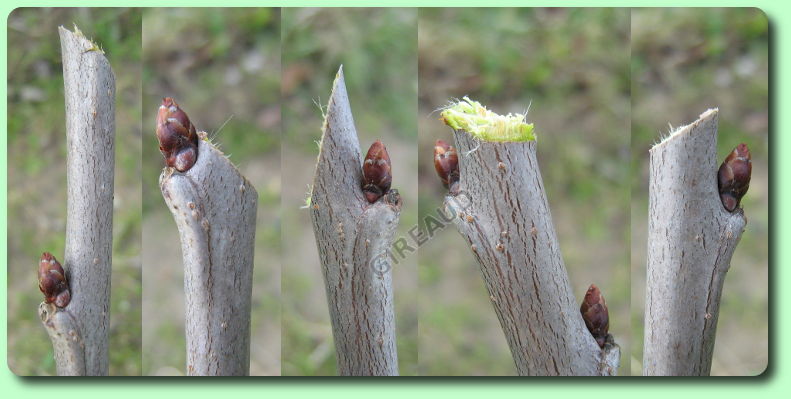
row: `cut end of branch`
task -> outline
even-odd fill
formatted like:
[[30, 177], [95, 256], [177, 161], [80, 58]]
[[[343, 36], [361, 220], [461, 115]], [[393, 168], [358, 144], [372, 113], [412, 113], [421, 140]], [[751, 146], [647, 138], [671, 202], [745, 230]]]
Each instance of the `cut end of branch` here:
[[332, 88], [326, 110], [324, 113], [324, 120], [322, 124], [322, 128], [323, 132], [321, 140], [319, 144], [319, 151], [321, 151], [323, 147], [323, 140], [327, 130], [328, 120], [330, 115], [331, 109], [335, 107], [337, 99], [346, 97], [346, 92], [345, 81], [343, 71], [343, 65], [341, 64], [337, 72], [333, 81]]
[[672, 129], [667, 136], [666, 136], [658, 143], [651, 148], [651, 152], [656, 148], [661, 146], [670, 141], [684, 135], [694, 131], [694, 128], [703, 123], [710, 120], [716, 120], [718, 116], [718, 108], [712, 108], [714, 109], [709, 109], [702, 113], [697, 120], [690, 124]]
[[73, 35], [74, 36], [84, 43], [84, 52], [95, 51], [101, 54], [105, 54], [101, 46], [97, 44], [92, 40], [86, 37], [75, 23], [73, 26], [73, 32], [61, 26], [58, 27], [61, 37], [65, 34]]
[[516, 114], [500, 115], [489, 110], [478, 102], [465, 96], [462, 100], [451, 104], [441, 112], [441, 120], [455, 130], [464, 130], [476, 138], [484, 141], [499, 142], [515, 142], [532, 141], [536, 139], [533, 129], [533, 124], [525, 122], [526, 114]]
[[317, 163], [310, 195], [311, 206], [328, 206], [328, 202], [323, 204], [316, 200], [328, 191], [333, 191], [333, 202], [345, 204], [349, 204], [364, 200], [363, 192], [361, 186], [362, 173], [359, 141], [358, 140], [348, 96], [345, 85], [342, 65], [338, 70], [327, 106], [324, 119]]
[[217, 145], [210, 140], [207, 133], [203, 131], [197, 132], [199, 153], [203, 156], [197, 158], [193, 167], [183, 172], [179, 172], [176, 167], [167, 166], [163, 169], [159, 180], [160, 188], [163, 188], [169, 179], [175, 174], [188, 175], [200, 181], [210, 178], [213, 169], [216, 174], [226, 174], [241, 179], [243, 183], [240, 187], [244, 186], [244, 191], [251, 190], [257, 199], [257, 193], [254, 187], [230, 160], [228, 155], [224, 154]]

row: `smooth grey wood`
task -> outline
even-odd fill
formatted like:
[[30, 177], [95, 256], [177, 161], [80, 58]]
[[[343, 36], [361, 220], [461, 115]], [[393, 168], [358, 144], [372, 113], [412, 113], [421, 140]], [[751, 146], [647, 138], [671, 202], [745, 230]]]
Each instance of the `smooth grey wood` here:
[[187, 374], [194, 376], [241, 376], [249, 374], [250, 352], [250, 320], [254, 245], [258, 196], [255, 189], [227, 158], [224, 154], [207, 141], [205, 132], [201, 132], [197, 160], [194, 166], [183, 174], [172, 168], [165, 168], [160, 177], [160, 189], [178, 227], [183, 257], [186, 312]]
[[63, 265], [71, 290], [71, 301], [66, 309], [79, 321], [80, 329], [79, 333], [84, 343], [85, 374], [91, 376], [108, 375], [108, 346], [110, 314], [110, 285], [111, 281], [115, 135], [115, 79], [109, 63], [99, 48], [77, 30], [73, 33], [60, 26], [59, 31], [61, 44], [65, 95], [67, 147], [67, 214], [65, 252]]
[[378, 376], [398, 375], [391, 263], [389, 250], [399, 219], [401, 205], [398, 193], [391, 193], [373, 204], [366, 202], [361, 189], [362, 158], [341, 67], [337, 74], [326, 113], [318, 161], [312, 187], [310, 212], [324, 277], [336, 351], [338, 374], [346, 376], [380, 375]]
[[53, 304], [49, 304], [42, 302], [39, 306], [38, 314], [40, 319], [46, 330], [52, 342], [57, 375], [60, 376], [82, 376], [86, 375], [85, 349], [83, 340], [80, 335], [80, 331], [79, 322], [68, 311], [58, 308]]
[[601, 349], [585, 326], [564, 265], [546, 197], [536, 155], [536, 142], [492, 142], [478, 141], [465, 131], [455, 131], [460, 170], [460, 193], [446, 197], [445, 210], [456, 216], [455, 223], [479, 263], [487, 289], [514, 359], [518, 374], [524, 376], [581, 375], [612, 375], [618, 369], [620, 348], [612, 343]]
[[730, 260], [747, 223], [742, 210], [730, 213], [722, 206], [717, 185], [717, 132], [718, 110], [707, 110], [697, 121], [676, 131], [650, 150], [649, 203], [646, 298], [643, 367], [643, 375], [680, 376], [709, 375], [716, 333], [719, 305], [725, 276], [730, 266]]

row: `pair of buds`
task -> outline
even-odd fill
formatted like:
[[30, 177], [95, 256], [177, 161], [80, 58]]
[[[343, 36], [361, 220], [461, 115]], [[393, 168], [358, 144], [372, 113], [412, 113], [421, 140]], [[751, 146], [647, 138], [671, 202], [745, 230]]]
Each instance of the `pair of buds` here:
[[66, 307], [70, 301], [70, 292], [68, 283], [66, 279], [65, 272], [60, 263], [56, 260], [52, 254], [45, 252], [41, 255], [38, 271], [38, 275], [39, 289], [44, 295], [46, 303], [54, 303], [57, 307], [62, 308]]
[[[362, 188], [366, 199], [370, 204], [375, 202], [389, 191], [392, 179], [391, 170], [391, 162], [385, 146], [378, 139], [370, 147], [363, 163], [363, 179]], [[437, 140], [434, 149], [434, 166], [444, 185], [453, 193], [458, 191], [459, 174], [458, 157], [455, 149], [442, 140]]]
[[191, 122], [187, 115], [178, 105], [173, 98], [167, 97], [163, 100], [158, 112], [156, 123], [156, 133], [159, 143], [159, 148], [165, 159], [167, 166], [173, 167], [180, 172], [184, 172], [190, 169], [196, 163], [198, 152], [198, 138], [195, 127]]
[[[194, 126], [186, 114], [172, 98], [166, 97], [159, 108], [157, 119], [156, 133], [159, 141], [159, 148], [165, 159], [167, 166], [173, 167], [180, 172], [184, 172], [190, 169], [196, 162], [198, 153], [198, 137]], [[370, 203], [374, 203], [389, 191], [392, 179], [390, 158], [385, 147], [378, 139], [370, 147], [363, 164], [363, 182], [362, 187], [366, 200]]]

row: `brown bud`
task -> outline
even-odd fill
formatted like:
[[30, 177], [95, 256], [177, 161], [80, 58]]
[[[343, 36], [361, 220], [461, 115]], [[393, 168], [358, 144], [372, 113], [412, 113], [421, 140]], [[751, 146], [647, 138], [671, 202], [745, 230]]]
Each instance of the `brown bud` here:
[[66, 307], [70, 301], [70, 293], [64, 270], [58, 261], [49, 252], [44, 252], [41, 257], [38, 270], [39, 289], [44, 294], [46, 303], [52, 303], [61, 308]]
[[385, 147], [378, 139], [370, 147], [363, 163], [363, 176], [362, 189], [366, 199], [369, 203], [373, 203], [389, 191], [392, 179], [391, 172], [391, 164], [389, 156]]
[[156, 133], [159, 141], [159, 148], [165, 158], [167, 166], [176, 168], [180, 172], [184, 172], [190, 169], [197, 160], [198, 138], [195, 128], [184, 111], [183, 112], [173, 98], [167, 97], [163, 100], [158, 112], [157, 119]]
[[586, 326], [593, 336], [600, 347], [604, 347], [608, 333], [609, 321], [608, 311], [605, 300], [599, 289], [592, 283], [586, 293], [580, 308], [581, 313]]
[[742, 198], [746, 193], [748, 189], [751, 176], [751, 157], [747, 144], [741, 143], [728, 155], [720, 167], [718, 173], [718, 186], [721, 200], [724, 206], [729, 212], [733, 212], [739, 205]]
[[437, 140], [434, 149], [434, 166], [444, 186], [452, 191], [457, 191], [457, 186], [459, 178], [458, 156], [454, 147], [441, 140]]

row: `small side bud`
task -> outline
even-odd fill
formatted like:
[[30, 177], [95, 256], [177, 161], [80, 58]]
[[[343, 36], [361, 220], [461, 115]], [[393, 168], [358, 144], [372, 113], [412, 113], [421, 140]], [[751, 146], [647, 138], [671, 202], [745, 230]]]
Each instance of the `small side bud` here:
[[371, 145], [363, 162], [363, 176], [362, 189], [366, 199], [369, 203], [373, 203], [387, 193], [390, 189], [392, 179], [391, 170], [391, 162], [385, 146], [378, 140]]
[[184, 172], [190, 169], [195, 163], [197, 159], [198, 141], [196, 130], [185, 112], [178, 105], [173, 98], [167, 97], [163, 99], [157, 115], [156, 133], [159, 141], [159, 148], [164, 157], [167, 166], [176, 168], [180, 172]]
[[46, 303], [54, 303], [57, 307], [64, 308], [70, 303], [70, 293], [68, 283], [66, 279], [65, 272], [61, 265], [51, 253], [44, 252], [41, 257], [38, 270], [39, 289], [44, 295]]
[[458, 183], [460, 177], [458, 163], [458, 156], [454, 147], [441, 140], [437, 140], [434, 149], [434, 163], [435, 169], [445, 187], [450, 189], [451, 192], [456, 192]]
[[748, 190], [751, 176], [751, 157], [747, 144], [741, 143], [728, 155], [720, 167], [718, 173], [718, 186], [721, 200], [727, 211], [732, 212], [738, 208], [741, 200]]
[[608, 335], [609, 321], [608, 311], [605, 300], [599, 289], [592, 283], [586, 293], [580, 308], [583, 319], [587, 328], [593, 336], [600, 347], [604, 347]]

